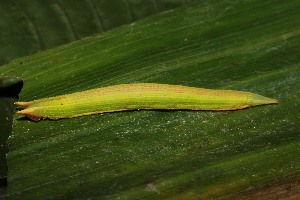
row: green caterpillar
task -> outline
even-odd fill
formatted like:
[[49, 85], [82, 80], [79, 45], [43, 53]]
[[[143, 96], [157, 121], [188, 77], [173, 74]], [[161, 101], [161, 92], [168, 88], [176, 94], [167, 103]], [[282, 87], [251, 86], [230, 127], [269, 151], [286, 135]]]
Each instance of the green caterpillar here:
[[247, 92], [230, 90], [215, 90], [175, 85], [148, 83], [140, 83], [136, 84], [124, 84], [88, 90], [80, 92], [64, 95], [36, 100], [29, 102], [16, 102], [16, 105], [23, 107], [24, 109], [16, 112], [26, 116], [35, 121], [46, 118], [52, 119], [69, 118], [100, 113], [130, 110], [146, 109], [181, 110], [213, 110], [217, 111], [228, 110], [236, 110], [259, 105], [268, 104], [277, 104], [277, 100], [269, 98], [259, 95]]

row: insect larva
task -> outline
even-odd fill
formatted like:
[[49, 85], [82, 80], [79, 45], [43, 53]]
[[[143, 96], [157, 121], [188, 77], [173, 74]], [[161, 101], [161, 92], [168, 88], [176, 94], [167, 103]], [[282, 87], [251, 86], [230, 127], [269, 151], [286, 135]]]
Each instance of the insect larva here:
[[230, 90], [215, 90], [175, 85], [148, 83], [140, 83], [136, 84], [124, 84], [88, 90], [80, 92], [64, 95], [36, 100], [29, 102], [18, 102], [15, 104], [24, 108], [16, 113], [21, 114], [26, 116], [35, 121], [45, 118], [53, 119], [68, 118], [99, 113], [121, 111], [126, 110], [149, 109], [178, 110], [236, 110], [264, 104], [273, 104], [278, 103], [277, 100], [269, 98], [259, 95], [247, 92]]

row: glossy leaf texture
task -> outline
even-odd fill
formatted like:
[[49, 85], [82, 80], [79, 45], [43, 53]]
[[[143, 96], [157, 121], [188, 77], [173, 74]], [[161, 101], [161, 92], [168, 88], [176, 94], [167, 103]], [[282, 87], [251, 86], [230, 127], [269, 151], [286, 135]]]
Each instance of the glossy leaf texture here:
[[154, 16], [120, 28], [31, 56], [18, 59], [0, 68], [0, 75], [18, 76], [24, 79], [25, 84], [21, 94], [21, 102], [116, 84], [145, 82], [173, 84], [214, 89], [231, 89], [251, 92], [279, 100], [279, 104], [252, 108], [240, 111], [215, 112], [211, 111], [185, 111], [171, 112], [149, 111], [110, 113], [55, 121], [47, 120], [35, 123], [25, 118], [15, 117], [13, 131], [9, 141], [10, 151], [8, 155], [9, 173], [7, 199], [58, 198], [85, 199], [89, 198], [112, 199], [201, 199], [225, 197], [247, 190], [290, 178], [299, 179], [300, 159], [300, 121], [299, 117], [300, 57], [299, 53], [300, 41], [300, 4], [298, 0], [284, 1], [269, 0], [223, 1], [205, 1]]
[[0, 65], [6, 64], [13, 59], [21, 56], [30, 55], [37, 52], [77, 40], [98, 33], [104, 32], [116, 27], [133, 22], [151, 15], [178, 7], [183, 5], [190, 4], [200, 0], [107, 0], [100, 0], [68, 1], [60, 0], [52, 1], [28, 0], [24, 1], [14, 0], [9, 1], [0, 1], [0, 14], [1, 12], [0, 25], [1, 34], [0, 41]]

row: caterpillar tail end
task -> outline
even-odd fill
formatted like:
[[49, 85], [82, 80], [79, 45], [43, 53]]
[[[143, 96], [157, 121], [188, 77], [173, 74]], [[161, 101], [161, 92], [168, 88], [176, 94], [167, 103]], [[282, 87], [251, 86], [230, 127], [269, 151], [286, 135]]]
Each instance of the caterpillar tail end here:
[[24, 115], [34, 121], [38, 121], [42, 119], [42, 117], [38, 114], [37, 114], [33, 108], [26, 108], [23, 110], [17, 111], [16, 114], [19, 114]]
[[29, 102], [15, 102], [15, 105], [19, 106], [23, 108], [26, 108], [30, 106], [32, 104]]
[[264, 105], [273, 104], [277, 104], [279, 103], [278, 100], [266, 97], [260, 95], [256, 95], [256, 94], [251, 97], [253, 98], [250, 98], [250, 104], [255, 105]]

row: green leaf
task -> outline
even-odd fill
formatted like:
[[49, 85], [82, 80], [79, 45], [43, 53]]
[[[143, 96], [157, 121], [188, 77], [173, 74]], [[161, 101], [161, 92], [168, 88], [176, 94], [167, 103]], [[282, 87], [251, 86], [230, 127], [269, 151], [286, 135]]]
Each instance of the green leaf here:
[[164, 112], [156, 111], [142, 111], [111, 113], [55, 121], [45, 120], [37, 123], [18, 117], [14, 120], [13, 132], [9, 140], [10, 150], [8, 157], [9, 169], [7, 198], [16, 199], [72, 198], [83, 199], [94, 198], [105, 199], [192, 199], [225, 197], [250, 188], [255, 188], [291, 177], [299, 179], [300, 159], [300, 118], [299, 114], [300, 60], [299, 52], [300, 40], [300, 3], [296, 0], [286, 1], [272, 0], [224, 1], [203, 1], [197, 4], [154, 16], [117, 29], [28, 57], [18, 59], [0, 68], [0, 75], [20, 76], [26, 83], [21, 94], [21, 100], [26, 101], [121, 83], [149, 82], [175, 84], [216, 89], [232, 89], [248, 91], [279, 100], [279, 104], [248, 109], [240, 111], [215, 112], [187, 111]]
[[0, 25], [1, 34], [0, 41], [0, 66], [18, 57], [32, 54], [37, 52], [43, 50], [73, 41], [98, 33], [103, 32], [122, 25], [136, 21], [137, 19], [141, 19], [153, 14], [184, 5], [197, 0], [112, 0], [106, 0], [96, 1], [92, 0], [80, 1], [68, 1], [60, 0], [54, 1], [38, 0], [30, 0], [22, 1], [15, 0], [11, 1], [0, 1], [0, 14], [1, 12]]

